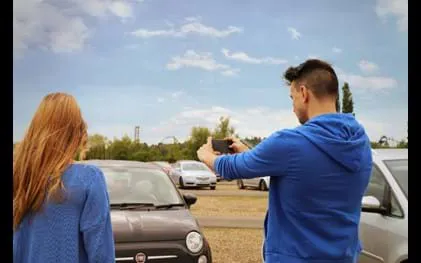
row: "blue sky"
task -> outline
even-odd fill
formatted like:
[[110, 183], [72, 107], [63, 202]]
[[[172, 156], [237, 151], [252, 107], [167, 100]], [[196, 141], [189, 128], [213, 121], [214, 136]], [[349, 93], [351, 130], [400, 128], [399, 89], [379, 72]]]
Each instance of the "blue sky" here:
[[181, 140], [186, 139], [192, 126], [199, 125], [213, 128], [220, 116], [230, 116], [234, 125], [241, 136], [266, 136], [278, 129], [293, 127], [298, 123], [292, 111], [288, 90], [280, 76], [288, 66], [298, 64], [311, 57], [320, 58], [332, 63], [341, 80], [349, 82], [353, 95], [357, 119], [363, 124], [372, 140], [376, 140], [383, 134], [399, 139], [406, 137], [406, 126], [408, 115], [408, 0], [317, 1], [269, 0], [250, 1], [138, 0], [66, 0], [60, 1], [14, 0], [14, 94], [13, 105], [15, 142], [21, 139], [40, 101], [47, 93], [57, 91], [68, 92], [77, 98], [89, 126], [89, 133], [101, 133], [110, 138], [126, 135], [133, 137], [135, 125], [141, 126], [140, 139], [148, 143], [157, 143], [167, 136], [175, 136]]

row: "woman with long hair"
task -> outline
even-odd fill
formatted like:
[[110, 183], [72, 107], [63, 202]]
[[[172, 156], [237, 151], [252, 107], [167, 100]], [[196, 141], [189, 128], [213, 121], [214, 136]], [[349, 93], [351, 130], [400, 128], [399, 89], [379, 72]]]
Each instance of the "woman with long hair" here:
[[78, 105], [73, 96], [62, 93], [53, 93], [44, 97], [32, 120], [24, 138], [15, 149], [13, 165], [13, 223], [14, 235], [13, 239], [14, 263], [58, 263], [62, 262], [89, 263], [115, 263], [115, 249], [110, 215], [109, 198], [104, 176], [101, 170], [95, 166], [74, 163], [74, 159], [82, 156], [86, 148], [87, 140], [87, 128]]

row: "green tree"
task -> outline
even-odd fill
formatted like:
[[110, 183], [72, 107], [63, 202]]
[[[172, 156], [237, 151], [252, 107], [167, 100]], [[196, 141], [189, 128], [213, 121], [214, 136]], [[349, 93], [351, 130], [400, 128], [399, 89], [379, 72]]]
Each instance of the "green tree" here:
[[227, 137], [233, 136], [235, 133], [235, 129], [230, 124], [230, 118], [228, 117], [220, 117], [219, 122], [217, 125], [217, 126], [214, 131], [212, 136], [216, 139], [223, 139]]
[[188, 155], [189, 159], [193, 159], [197, 160], [197, 156], [196, 153], [199, 148], [204, 144], [207, 142], [207, 138], [211, 136], [211, 134], [210, 130], [206, 127], [201, 127], [197, 126], [192, 128], [189, 140], [188, 141], [188, 149], [189, 147]]
[[340, 97], [338, 92], [338, 95], [336, 99], [336, 110], [337, 112], [341, 112]]
[[130, 160], [133, 153], [130, 151], [132, 143], [132, 141], [130, 137], [126, 135], [121, 138], [123, 139], [114, 139], [110, 146], [110, 155], [111, 159], [118, 160]]
[[244, 143], [245, 142], [251, 146], [253, 146], [253, 147], [260, 143], [263, 139], [264, 138], [253, 136], [255, 137], [247, 137], [244, 139]]
[[86, 153], [86, 159], [106, 159], [106, 150], [109, 143], [108, 139], [104, 136], [99, 134], [94, 134], [89, 136], [88, 137], [88, 150]]
[[350, 88], [347, 82], [345, 82], [342, 88], [342, 113], [352, 113], [355, 117], [354, 108], [354, 104], [351, 91], [350, 92]]

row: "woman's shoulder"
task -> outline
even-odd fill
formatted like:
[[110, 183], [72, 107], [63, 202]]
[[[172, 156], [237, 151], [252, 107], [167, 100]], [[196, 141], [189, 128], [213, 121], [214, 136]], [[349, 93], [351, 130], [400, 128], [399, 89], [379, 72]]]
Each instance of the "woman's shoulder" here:
[[103, 173], [100, 168], [96, 166], [91, 164], [77, 163], [72, 163], [67, 169], [65, 173], [70, 180], [80, 182], [86, 185], [90, 185], [92, 182], [97, 181], [103, 181], [104, 177]]

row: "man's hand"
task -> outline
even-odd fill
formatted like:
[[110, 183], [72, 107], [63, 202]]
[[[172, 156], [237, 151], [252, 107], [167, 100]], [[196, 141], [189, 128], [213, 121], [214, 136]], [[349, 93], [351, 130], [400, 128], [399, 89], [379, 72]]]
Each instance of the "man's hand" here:
[[209, 168], [214, 169], [214, 162], [216, 158], [220, 153], [217, 152], [213, 150], [212, 143], [212, 138], [208, 136], [207, 143], [203, 145], [198, 149], [197, 153], [198, 159], [206, 164]]
[[235, 137], [228, 137], [230, 138], [225, 138], [233, 141], [233, 142], [229, 147], [233, 149], [235, 153], [239, 153], [244, 152], [250, 149], [248, 147], [240, 141], [241, 140]]

